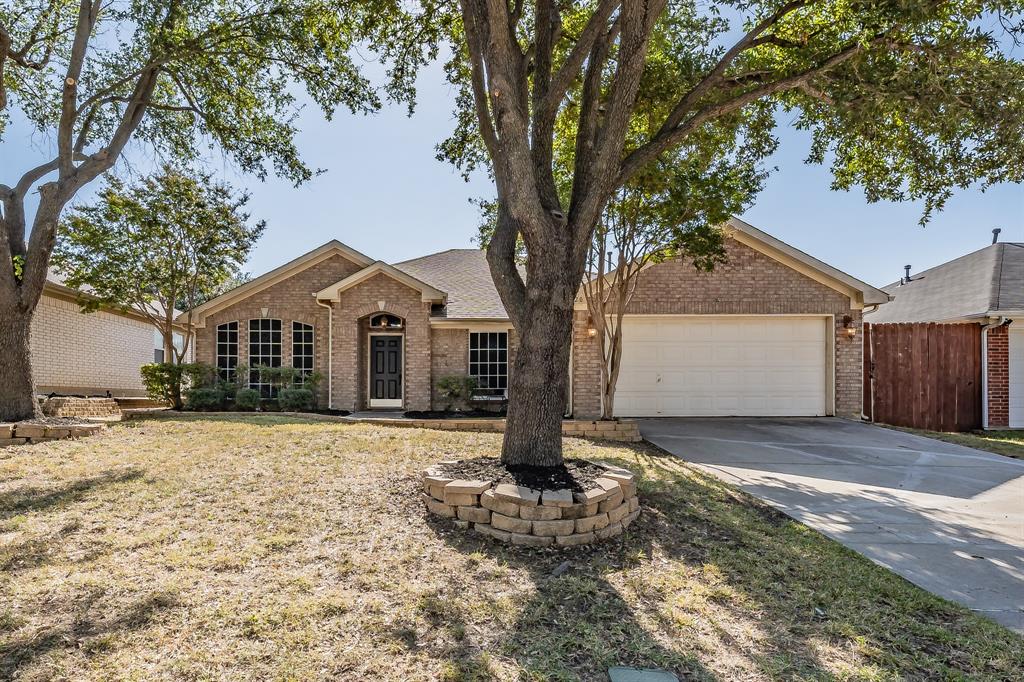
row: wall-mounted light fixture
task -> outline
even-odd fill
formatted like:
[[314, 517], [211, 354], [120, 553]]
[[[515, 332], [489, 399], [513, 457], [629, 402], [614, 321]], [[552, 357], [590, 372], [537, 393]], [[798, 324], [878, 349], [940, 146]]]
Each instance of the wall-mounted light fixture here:
[[588, 317], [587, 324], [587, 335], [592, 338], [597, 336], [597, 330], [594, 324], [593, 317]]
[[848, 338], [854, 338], [856, 335], [856, 328], [853, 324], [853, 318], [849, 315], [845, 315], [842, 319], [844, 330], [844, 332]]

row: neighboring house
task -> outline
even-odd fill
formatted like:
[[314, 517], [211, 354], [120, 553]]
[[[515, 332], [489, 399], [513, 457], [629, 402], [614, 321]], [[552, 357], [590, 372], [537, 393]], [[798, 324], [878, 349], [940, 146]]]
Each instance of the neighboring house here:
[[30, 338], [33, 371], [37, 392], [41, 394], [104, 395], [109, 393], [116, 397], [145, 396], [146, 392], [140, 378], [140, 367], [162, 357], [162, 344], [151, 323], [142, 314], [105, 307], [93, 313], [82, 313], [79, 302], [90, 295], [66, 286], [58, 273], [50, 272], [33, 319]]
[[883, 289], [893, 296], [892, 302], [864, 318], [872, 324], [908, 322], [960, 323], [977, 325], [981, 335], [982, 399], [983, 424], [985, 428], [1024, 428], [1024, 243], [997, 243], [889, 285]]
[[[215, 365], [224, 377], [272, 393], [248, 367], [284, 365], [319, 371], [329, 379], [320, 386], [320, 400], [335, 409], [381, 408], [419, 410], [444, 408], [434, 389], [439, 378], [455, 374], [476, 376], [482, 393], [504, 396], [517, 342], [480, 250], [455, 249], [391, 265], [374, 259], [334, 240], [194, 309], [197, 360]], [[861, 415], [862, 343], [857, 336], [863, 307], [887, 302], [888, 295], [801, 252], [740, 221], [732, 220], [727, 227], [728, 262], [711, 273], [696, 272], [691, 263], [675, 260], [651, 266], [642, 273], [624, 328], [624, 354], [616, 405], [620, 416], [721, 415]], [[600, 414], [599, 350], [582, 301], [575, 309], [569, 411], [581, 418]]]

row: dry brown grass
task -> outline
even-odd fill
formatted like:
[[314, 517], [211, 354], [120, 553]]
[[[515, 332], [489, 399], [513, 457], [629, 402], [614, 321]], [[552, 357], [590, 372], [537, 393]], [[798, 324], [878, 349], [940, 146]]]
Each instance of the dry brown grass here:
[[[367, 680], [600, 680], [610, 664], [661, 666], [696, 679], [962, 678], [1019, 679], [1024, 675], [1022, 639], [994, 624], [924, 592], [822, 537], [652, 449], [567, 440], [569, 454], [615, 460], [642, 473], [643, 515], [620, 540], [579, 552], [520, 550], [499, 546], [426, 517], [416, 500], [416, 472], [435, 460], [498, 453], [500, 436], [320, 423], [256, 416], [244, 418], [184, 418], [124, 424], [97, 438], [0, 450], [0, 679]], [[572, 566], [557, 578], [551, 572], [566, 559]]]

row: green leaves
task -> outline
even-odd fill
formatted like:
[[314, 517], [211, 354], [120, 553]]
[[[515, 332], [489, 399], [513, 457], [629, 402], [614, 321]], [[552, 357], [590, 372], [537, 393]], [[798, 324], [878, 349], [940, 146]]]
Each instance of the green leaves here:
[[14, 276], [16, 280], [21, 281], [24, 275], [25, 257], [20, 255], [16, 255], [12, 257], [12, 264]]

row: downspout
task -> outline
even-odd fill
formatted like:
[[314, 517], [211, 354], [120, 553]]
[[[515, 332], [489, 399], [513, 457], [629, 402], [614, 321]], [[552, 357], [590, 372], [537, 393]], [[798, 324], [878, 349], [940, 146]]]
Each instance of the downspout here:
[[328, 368], [328, 409], [334, 409], [333, 402], [333, 373], [332, 368], [333, 346], [333, 305], [329, 302], [325, 305], [318, 299], [314, 299], [317, 306], [328, 308], [328, 346], [327, 350]]
[[568, 378], [568, 391], [566, 407], [566, 411], [563, 417], [567, 418], [573, 415], [573, 385], [574, 363], [575, 329], [572, 330], [570, 344], [570, 352]]
[[982, 429], [989, 429], [988, 388], [988, 363], [987, 342], [988, 330], [992, 328], [1002, 326], [1005, 322], [1006, 318], [1001, 316], [997, 322], [982, 325], [981, 330], [982, 343], [981, 348], [982, 414]]

